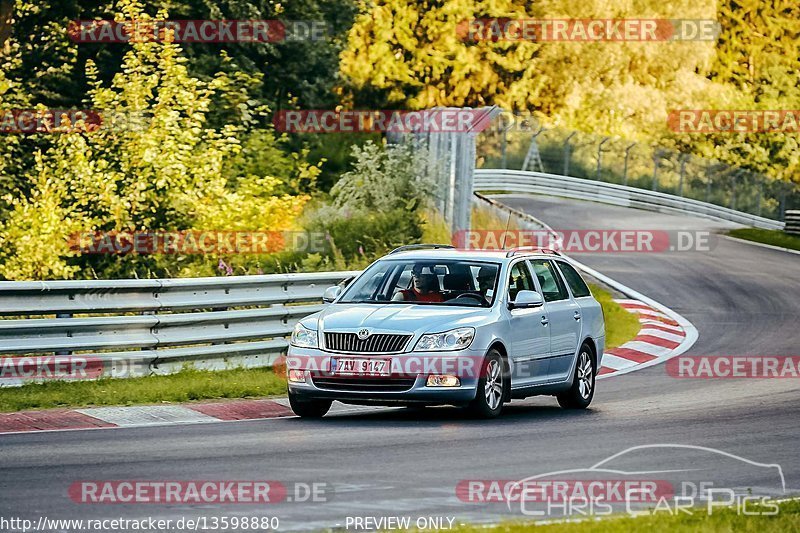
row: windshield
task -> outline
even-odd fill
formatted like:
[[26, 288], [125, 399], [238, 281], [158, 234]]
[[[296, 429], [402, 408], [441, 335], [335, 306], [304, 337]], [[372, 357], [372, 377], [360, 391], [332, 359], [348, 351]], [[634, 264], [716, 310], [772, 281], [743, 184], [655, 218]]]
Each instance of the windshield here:
[[490, 307], [494, 301], [500, 264], [496, 263], [476, 261], [452, 260], [433, 260], [432, 259], [379, 260], [370, 267], [348, 288], [338, 303], [411, 303], [425, 305], [437, 305], [483, 307]]

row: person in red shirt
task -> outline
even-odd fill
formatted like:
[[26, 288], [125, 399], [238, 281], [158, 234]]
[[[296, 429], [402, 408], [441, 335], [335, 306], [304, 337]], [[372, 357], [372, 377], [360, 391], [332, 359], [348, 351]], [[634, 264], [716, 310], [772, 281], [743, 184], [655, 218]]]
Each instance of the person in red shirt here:
[[444, 302], [443, 296], [438, 289], [438, 280], [436, 275], [431, 273], [424, 273], [416, 271], [412, 271], [412, 284], [411, 288], [402, 290], [393, 296], [393, 301], [401, 301], [438, 302]]

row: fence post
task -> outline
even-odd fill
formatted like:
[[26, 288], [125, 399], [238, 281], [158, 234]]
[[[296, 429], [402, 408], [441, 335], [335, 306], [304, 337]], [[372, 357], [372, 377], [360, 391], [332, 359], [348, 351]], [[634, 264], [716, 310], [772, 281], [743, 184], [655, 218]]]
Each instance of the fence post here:
[[688, 154], [681, 154], [680, 161], [680, 167], [679, 190], [679, 196], [683, 197], [683, 189], [684, 185], [685, 171], [686, 163], [688, 159]]
[[506, 169], [507, 167], [507, 129], [503, 127], [502, 131], [501, 152], [501, 168]]
[[658, 172], [661, 154], [660, 150], [656, 150], [653, 156], [654, 167], [653, 174], [652, 190], [657, 192], [658, 188]]
[[526, 171], [531, 163], [531, 160], [535, 158], [535, 161], [538, 165], [538, 169], [541, 173], [545, 171], [541, 160], [541, 156], [538, 148], [537, 139], [539, 135], [546, 131], [546, 128], [540, 127], [538, 131], [532, 136], [530, 144], [522, 165], [521, 170]]
[[629, 158], [631, 149], [635, 147], [637, 143], [632, 143], [626, 147], [625, 152], [624, 164], [623, 175], [623, 184], [627, 186], [628, 182], [628, 172]]
[[779, 218], [781, 221], [785, 221], [786, 207], [786, 198], [787, 186], [785, 183], [781, 183], [781, 190], [779, 214]]
[[611, 138], [609, 137], [604, 137], [602, 141], [598, 144], [597, 159], [596, 180], [601, 181], [600, 177], [602, 165], [602, 148], [605, 143]]
[[568, 176], [569, 174], [569, 166], [571, 154], [571, 147], [570, 140], [577, 132], [573, 131], [564, 141], [564, 164], [563, 175]]
[[762, 215], [762, 209], [763, 187], [763, 176], [759, 174], [757, 178], [758, 180], [758, 185], [757, 208], [757, 215], [760, 216]]

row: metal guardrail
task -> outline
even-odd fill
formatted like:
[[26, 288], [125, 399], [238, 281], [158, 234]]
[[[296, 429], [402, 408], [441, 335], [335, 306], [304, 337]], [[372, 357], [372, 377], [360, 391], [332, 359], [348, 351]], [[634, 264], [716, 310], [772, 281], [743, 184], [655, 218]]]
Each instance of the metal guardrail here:
[[[0, 330], [0, 356], [71, 354], [103, 363], [103, 375], [133, 377], [154, 373], [170, 373], [189, 363], [196, 367], [216, 369], [234, 366], [269, 366], [288, 346], [286, 338], [298, 320], [322, 308], [321, 297], [326, 288], [358, 273], [356, 272], [322, 272], [317, 273], [178, 279], [21, 282], [0, 282]], [[16, 380], [0, 380], [0, 384], [19, 384]]]
[[550, 195], [600, 202], [628, 207], [633, 207], [657, 211], [690, 214], [729, 221], [759, 228], [780, 230], [784, 228], [784, 222], [769, 219], [700, 201], [659, 192], [651, 191], [615, 184], [539, 172], [495, 169], [476, 169], [474, 180], [475, 191], [501, 191]]
[[800, 210], [787, 210], [785, 217], [785, 232], [791, 234], [800, 235]]

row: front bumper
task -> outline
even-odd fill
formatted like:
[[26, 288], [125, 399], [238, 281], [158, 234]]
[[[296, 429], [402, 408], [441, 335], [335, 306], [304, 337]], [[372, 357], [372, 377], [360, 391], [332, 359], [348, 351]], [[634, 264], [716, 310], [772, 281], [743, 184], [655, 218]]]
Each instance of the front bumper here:
[[[450, 352], [408, 352], [397, 354], [349, 354], [327, 352], [317, 349], [299, 348], [291, 346], [288, 351], [287, 369], [307, 370], [304, 382], [289, 382], [289, 392], [294, 395], [310, 399], [330, 399], [353, 403], [390, 405], [395, 404], [466, 404], [475, 398], [480, 371], [485, 351], [468, 349]], [[348, 357], [390, 359], [392, 375], [388, 376], [337, 376], [330, 373], [330, 357]], [[430, 374], [453, 374], [460, 378], [460, 387], [427, 387], [427, 379]]]

